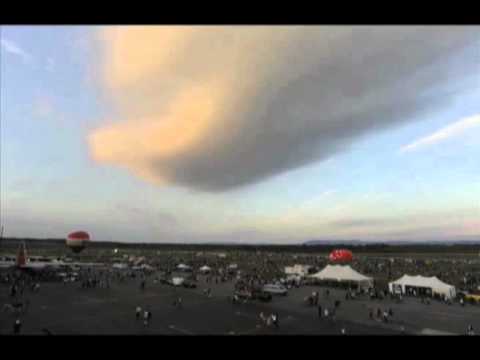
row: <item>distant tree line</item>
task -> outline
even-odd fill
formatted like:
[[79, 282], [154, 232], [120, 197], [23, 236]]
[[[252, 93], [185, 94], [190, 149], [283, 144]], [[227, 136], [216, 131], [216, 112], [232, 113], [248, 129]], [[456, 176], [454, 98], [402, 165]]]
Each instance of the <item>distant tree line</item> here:
[[[92, 241], [88, 248], [99, 249], [129, 249], [152, 250], [177, 251], [251, 251], [277, 252], [300, 253], [323, 253], [332, 251], [334, 249], [343, 248], [348, 249], [355, 253], [379, 253], [383, 254], [394, 253], [474, 253], [478, 254], [480, 251], [480, 242], [450, 244], [438, 243], [391, 244], [385, 243], [363, 244], [335, 243], [337, 244], [293, 245], [275, 245], [241, 244], [199, 244], [159, 243], [128, 243], [114, 242]], [[21, 238], [3, 238], [0, 246], [0, 250], [17, 248], [21, 242], [25, 242], [26, 246], [32, 248], [56, 248], [65, 246], [65, 239], [43, 239]]]

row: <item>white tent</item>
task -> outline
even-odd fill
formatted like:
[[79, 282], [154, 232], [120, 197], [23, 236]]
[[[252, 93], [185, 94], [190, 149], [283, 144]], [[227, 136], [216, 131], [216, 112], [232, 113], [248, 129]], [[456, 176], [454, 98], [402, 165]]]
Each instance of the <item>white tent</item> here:
[[406, 287], [419, 288], [424, 288], [431, 289], [433, 294], [438, 294], [442, 296], [446, 296], [449, 300], [456, 296], [456, 290], [454, 286], [445, 283], [440, 280], [435, 276], [431, 277], [425, 277], [420, 275], [414, 276], [405, 275], [397, 280], [389, 283], [389, 289], [391, 293], [396, 293], [400, 292], [405, 295], [406, 291]]
[[209, 266], [205, 265], [199, 268], [199, 270], [200, 272], [207, 273], [211, 271], [211, 268]]
[[180, 277], [173, 277], [172, 280], [172, 284], [175, 286], [181, 286], [184, 282], [184, 278]]
[[177, 269], [181, 271], [190, 271], [191, 269], [191, 267], [185, 264], [179, 264], [178, 266], [177, 264]]
[[309, 278], [320, 280], [334, 281], [341, 282], [348, 282], [357, 283], [361, 287], [366, 288], [373, 287], [373, 279], [359, 273], [353, 269], [348, 265], [327, 265], [324, 269], [313, 275], [309, 276]]

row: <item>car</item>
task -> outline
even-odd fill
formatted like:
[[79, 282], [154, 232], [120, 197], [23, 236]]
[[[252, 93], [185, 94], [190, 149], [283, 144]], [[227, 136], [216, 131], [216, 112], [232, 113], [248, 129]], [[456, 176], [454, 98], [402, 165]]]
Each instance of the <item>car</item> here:
[[281, 295], [286, 296], [288, 293], [288, 291], [285, 286], [278, 284], [267, 284], [263, 286], [262, 291], [274, 295]]
[[469, 302], [472, 303], [479, 303], [480, 301], [480, 294], [476, 293], [469, 293], [465, 295], [464, 299]]

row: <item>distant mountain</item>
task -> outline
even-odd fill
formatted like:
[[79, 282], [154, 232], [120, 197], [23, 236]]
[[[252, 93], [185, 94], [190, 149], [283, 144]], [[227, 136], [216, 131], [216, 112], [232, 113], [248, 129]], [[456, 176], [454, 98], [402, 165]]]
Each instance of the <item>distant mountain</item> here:
[[304, 246], [318, 246], [337, 245], [341, 245], [339, 244], [354, 246], [370, 244], [378, 244], [382, 242], [370, 242], [358, 240], [310, 240], [303, 243]]
[[388, 246], [394, 246], [417, 245], [434, 245], [436, 246], [441, 245], [445, 246], [460, 245], [480, 245], [480, 239], [478, 240], [448, 240], [450, 241], [430, 240], [431, 241], [425, 240], [420, 241], [412, 240], [396, 240], [376, 241], [354, 240], [310, 240], [303, 243], [304, 246], [339, 246], [341, 245], [352, 246], [383, 245]]

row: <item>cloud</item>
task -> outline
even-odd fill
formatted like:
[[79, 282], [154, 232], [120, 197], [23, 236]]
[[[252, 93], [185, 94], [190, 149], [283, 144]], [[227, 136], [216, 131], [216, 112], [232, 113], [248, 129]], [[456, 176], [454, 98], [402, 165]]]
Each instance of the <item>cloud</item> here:
[[465, 133], [472, 128], [480, 126], [480, 115], [476, 115], [458, 121], [437, 131], [432, 134], [425, 137], [419, 139], [409, 144], [402, 147], [400, 152], [409, 152], [417, 150], [424, 147], [430, 146], [454, 137], [459, 136]]
[[377, 218], [366, 218], [364, 219], [343, 219], [334, 221], [328, 224], [334, 227], [348, 228], [369, 227], [367, 228], [392, 224], [397, 224], [399, 219]]
[[405, 213], [400, 216], [378, 216], [362, 217], [361, 215], [355, 216], [348, 216], [344, 218], [330, 221], [326, 224], [328, 228], [335, 230], [335, 233], [341, 233], [346, 236], [383, 239], [389, 238], [396, 239], [409, 239], [431, 238], [452, 239], [457, 238], [479, 236], [480, 232], [478, 226], [478, 208], [474, 207], [462, 208], [454, 210], [438, 210], [427, 213], [423, 212], [411, 213]]
[[0, 44], [2, 49], [3, 49], [8, 53], [21, 57], [24, 63], [28, 63], [31, 61], [32, 57], [29, 53], [22, 49], [22, 48], [12, 41], [5, 39], [0, 39]]
[[128, 204], [120, 203], [113, 208], [113, 215], [118, 216], [126, 222], [134, 222], [140, 224], [147, 225], [153, 228], [160, 228], [164, 231], [167, 230], [176, 229], [179, 224], [178, 219], [174, 215], [167, 212], [150, 208], [134, 206]]
[[352, 142], [361, 137], [421, 118], [429, 113], [449, 106], [452, 95], [479, 88], [473, 76], [479, 70], [475, 55], [478, 47], [480, 31], [478, 27], [249, 27], [160, 27], [119, 27], [103, 29], [99, 38], [103, 48], [104, 87], [119, 115], [105, 120], [104, 126], [93, 131], [89, 137], [91, 156], [99, 163], [120, 166], [145, 180], [161, 185], [169, 184], [210, 192], [220, 192], [256, 183], [290, 170], [331, 158], [334, 154], [347, 150]]

